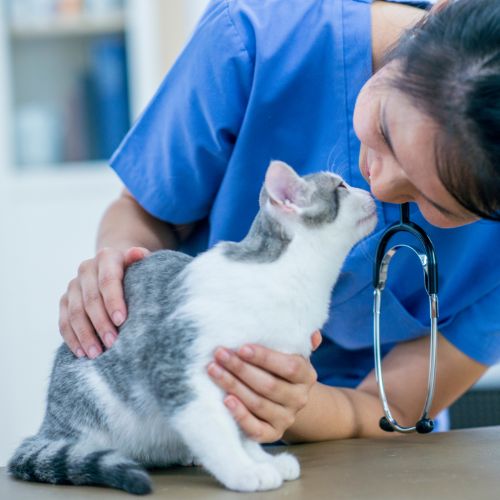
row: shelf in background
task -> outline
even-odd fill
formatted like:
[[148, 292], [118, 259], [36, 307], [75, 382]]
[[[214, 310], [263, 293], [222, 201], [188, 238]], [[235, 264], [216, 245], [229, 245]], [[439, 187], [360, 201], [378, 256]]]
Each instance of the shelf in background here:
[[62, 200], [80, 198], [86, 199], [90, 202], [94, 196], [104, 193], [114, 192], [118, 195], [123, 186], [117, 175], [105, 161], [96, 161], [94, 162], [81, 162], [40, 166], [36, 168], [19, 171], [12, 167], [0, 173], [0, 198], [5, 202], [17, 200], [38, 200], [42, 203], [48, 203], [51, 199], [58, 203]]
[[90, 15], [84, 14], [78, 15], [56, 16], [49, 18], [33, 20], [22, 22], [17, 21], [12, 23], [9, 30], [12, 38], [21, 40], [35, 38], [53, 38], [79, 36], [88, 36], [115, 33], [120, 33], [125, 31], [125, 16], [123, 12], [117, 12], [112, 14], [100, 15]]
[[49, 165], [36, 171], [19, 172], [12, 168], [0, 174], [0, 201], [7, 204], [27, 200], [39, 200], [42, 204], [64, 202], [68, 200], [85, 199], [90, 205], [94, 197], [106, 192], [119, 193], [123, 188], [123, 184], [119, 177], [106, 162], [83, 162], [81, 163], [68, 164], [65, 169], [57, 170]]

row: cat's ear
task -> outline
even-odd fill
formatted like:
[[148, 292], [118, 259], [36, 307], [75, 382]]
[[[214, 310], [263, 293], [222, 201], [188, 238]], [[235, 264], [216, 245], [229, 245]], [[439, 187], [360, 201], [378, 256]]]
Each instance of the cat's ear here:
[[265, 178], [265, 188], [269, 196], [270, 203], [275, 206], [286, 212], [292, 212], [299, 213], [309, 204], [310, 192], [308, 183], [297, 174], [292, 168], [282, 161], [272, 161], [269, 166]]

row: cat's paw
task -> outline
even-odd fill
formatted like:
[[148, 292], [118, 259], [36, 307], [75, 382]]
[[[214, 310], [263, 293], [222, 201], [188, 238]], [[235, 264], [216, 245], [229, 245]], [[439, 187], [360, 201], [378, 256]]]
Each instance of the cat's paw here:
[[284, 480], [294, 480], [300, 477], [300, 466], [299, 462], [296, 457], [288, 453], [282, 453], [274, 456], [273, 464], [280, 473]]
[[245, 470], [223, 482], [226, 487], [232, 490], [243, 492], [264, 491], [279, 488], [283, 482], [282, 475], [272, 463], [259, 463], [253, 465]]

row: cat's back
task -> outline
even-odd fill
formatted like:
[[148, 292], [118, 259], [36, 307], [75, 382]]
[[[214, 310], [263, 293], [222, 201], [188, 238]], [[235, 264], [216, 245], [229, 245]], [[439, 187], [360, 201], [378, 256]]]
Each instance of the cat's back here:
[[[151, 365], [160, 362], [155, 355], [158, 350], [158, 343], [163, 339], [169, 339], [175, 336], [169, 321], [171, 314], [177, 310], [183, 298], [183, 272], [194, 258], [184, 253], [170, 250], [160, 250], [127, 267], [124, 279], [124, 293], [127, 306], [127, 319], [120, 328], [118, 338], [114, 345], [93, 361], [97, 369], [118, 392], [126, 393], [133, 384], [133, 380], [137, 380], [143, 377]], [[124, 387], [118, 388], [117, 381], [125, 382]]]
[[129, 309], [134, 309], [143, 310], [150, 304], [154, 303], [158, 305], [168, 299], [172, 294], [172, 288], [178, 288], [182, 283], [182, 278], [181, 274], [189, 263], [193, 260], [193, 257], [181, 252], [170, 250], [162, 250], [153, 253], [147, 257], [133, 264], [127, 269], [124, 280], [124, 287], [125, 299]]

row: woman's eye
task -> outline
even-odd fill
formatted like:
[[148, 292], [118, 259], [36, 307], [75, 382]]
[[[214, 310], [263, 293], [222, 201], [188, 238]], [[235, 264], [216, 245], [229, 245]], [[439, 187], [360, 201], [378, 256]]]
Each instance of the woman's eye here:
[[380, 140], [386, 145], [388, 145], [388, 142], [386, 136], [383, 131], [382, 128], [381, 129], [380, 126], [378, 131]]

